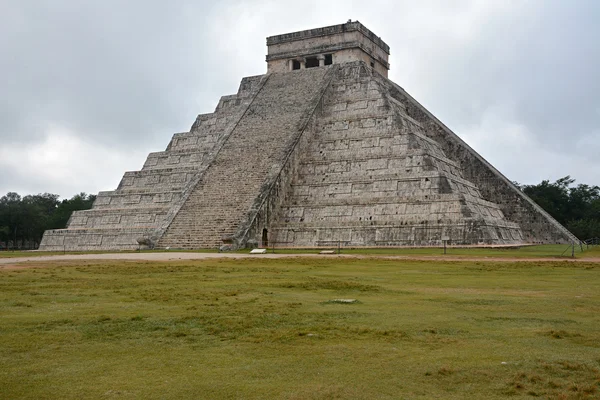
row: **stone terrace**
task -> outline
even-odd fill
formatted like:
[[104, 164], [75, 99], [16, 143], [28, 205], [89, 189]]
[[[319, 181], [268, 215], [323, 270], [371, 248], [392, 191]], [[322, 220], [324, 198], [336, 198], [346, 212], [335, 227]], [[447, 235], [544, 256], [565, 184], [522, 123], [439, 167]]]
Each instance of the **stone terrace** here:
[[407, 116], [404, 105], [387, 96], [387, 89], [362, 64], [347, 64], [340, 70], [325, 97], [315, 133], [292, 183], [292, 194], [282, 207], [277, 221], [272, 227], [272, 239], [280, 245], [309, 246], [327, 245], [339, 241], [346, 245], [359, 246], [376, 245], [381, 246], [415, 244], [441, 244], [442, 237], [451, 236], [456, 244], [475, 243], [506, 244], [523, 242], [519, 225], [505, 220], [499, 206], [483, 199], [477, 187], [463, 178], [458, 164], [447, 157], [437, 142], [427, 137], [423, 131], [420, 123]]
[[255, 95], [260, 89], [264, 76], [243, 78], [237, 95], [223, 96], [214, 113], [199, 115], [189, 132], [175, 134], [165, 151], [150, 153], [142, 169], [137, 171], [126, 172], [116, 190], [100, 192], [91, 210], [78, 211], [73, 214], [68, 225], [68, 229], [46, 231], [40, 247], [43, 250], [95, 250], [138, 249], [137, 239], [141, 237], [153, 237], [160, 236], [197, 181], [244, 114]]

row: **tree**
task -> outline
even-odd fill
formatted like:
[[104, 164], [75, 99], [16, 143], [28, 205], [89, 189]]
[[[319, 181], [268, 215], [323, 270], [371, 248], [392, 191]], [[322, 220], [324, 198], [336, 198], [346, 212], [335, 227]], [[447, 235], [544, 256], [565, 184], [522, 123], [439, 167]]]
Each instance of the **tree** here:
[[537, 185], [528, 185], [522, 186], [522, 190], [539, 205], [543, 208], [559, 222], [564, 225], [575, 235], [580, 239], [584, 240], [593, 237], [600, 237], [600, 187], [582, 184], [572, 187], [575, 182], [570, 176], [566, 176], [553, 183], [546, 180]]
[[597, 186], [589, 186], [584, 184], [580, 184], [576, 187], [570, 189], [569, 196], [569, 220], [577, 220], [593, 218], [593, 209], [594, 203], [600, 201], [600, 188]]
[[9, 230], [6, 236], [6, 241], [13, 241], [14, 244], [21, 235], [20, 231], [23, 219], [21, 205], [21, 197], [18, 193], [10, 192], [0, 199], [0, 225]]
[[565, 224], [568, 218], [569, 200], [569, 185], [576, 181], [567, 176], [558, 180], [551, 184], [547, 179], [536, 185], [527, 185], [523, 186], [523, 192], [533, 200], [557, 220], [560, 224]]
[[13, 247], [26, 246], [38, 246], [45, 230], [65, 228], [68, 221], [73, 211], [91, 208], [96, 196], [79, 193], [71, 198], [59, 201], [59, 195], [47, 193], [21, 197], [18, 193], [10, 192], [0, 198], [0, 240], [6, 244], [11, 243]]
[[22, 229], [24, 234], [23, 239], [33, 243], [37, 248], [41, 240], [44, 232], [47, 229], [49, 221], [58, 204], [58, 195], [46, 193], [42, 194], [24, 196], [21, 203]]
[[74, 210], [75, 211], [89, 209], [91, 208], [96, 198], [96, 195], [89, 195], [83, 192], [82, 192], [69, 199], [62, 200], [53, 213], [47, 229], [61, 229], [65, 228]]

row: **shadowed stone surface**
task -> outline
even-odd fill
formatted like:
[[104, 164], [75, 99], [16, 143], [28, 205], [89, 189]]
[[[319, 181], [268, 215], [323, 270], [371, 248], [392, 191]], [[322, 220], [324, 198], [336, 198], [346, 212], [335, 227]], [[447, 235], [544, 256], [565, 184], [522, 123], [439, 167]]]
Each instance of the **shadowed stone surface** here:
[[[214, 113], [199, 115], [189, 132], [175, 134], [164, 152], [150, 153], [141, 171], [126, 172], [116, 191], [100, 192], [92, 210], [74, 212], [66, 229], [46, 231], [40, 249], [45, 250], [95, 250], [136, 249], [140, 243], [153, 243], [159, 248], [219, 248], [225, 241], [233, 248], [272, 244], [291, 246], [327, 246], [337, 244], [363, 246], [440, 245], [445, 238], [452, 244], [572, 243], [576, 238], [521, 192], [514, 185], [403, 90], [384, 76], [387, 71], [387, 45], [356, 21], [351, 23], [270, 38], [270, 74], [243, 79], [237, 94], [222, 97]], [[352, 38], [336, 48], [334, 38]], [[301, 49], [303, 63], [299, 64], [293, 50]], [[334, 63], [323, 66], [326, 55]], [[316, 58], [321, 64], [307, 69]], [[365, 61], [377, 55], [377, 63]], [[333, 56], [321, 52], [334, 51]]]

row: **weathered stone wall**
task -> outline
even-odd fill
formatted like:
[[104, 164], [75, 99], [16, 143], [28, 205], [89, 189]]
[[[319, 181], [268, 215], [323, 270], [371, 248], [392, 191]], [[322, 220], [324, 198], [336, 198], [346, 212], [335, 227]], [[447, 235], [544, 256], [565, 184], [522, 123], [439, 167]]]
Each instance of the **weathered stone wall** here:
[[158, 239], [186, 199], [191, 189], [200, 178], [244, 113], [261, 85], [262, 76], [243, 78], [238, 94], [222, 97], [214, 113], [199, 115], [189, 132], [175, 134], [164, 152], [150, 153], [141, 171], [126, 172], [116, 190], [100, 192], [91, 210], [74, 212], [65, 230], [50, 230], [45, 233], [40, 246], [41, 250], [108, 250], [137, 249], [139, 245], [137, 239], [142, 237]]
[[498, 205], [482, 199], [477, 187], [463, 177], [457, 163], [447, 158], [438, 143], [426, 136], [420, 123], [408, 116], [403, 105], [389, 96], [383, 83], [376, 80], [371, 69], [361, 62], [343, 64], [324, 99], [324, 105], [316, 124], [317, 133], [306, 150], [292, 185], [292, 194], [282, 207], [281, 215], [271, 227], [275, 241], [300, 246], [328, 245], [340, 241], [346, 245], [361, 246], [417, 245], [441, 244], [443, 236], [451, 236], [453, 243], [468, 244], [479, 243], [498, 244], [523, 242], [519, 226], [504, 219]]
[[484, 199], [497, 204], [507, 220], [518, 224], [523, 234], [523, 241], [529, 243], [567, 243], [578, 242], [578, 239], [523, 193], [509, 180], [435, 117], [399, 86], [388, 80], [381, 80], [385, 82], [390, 95], [401, 103], [405, 105], [407, 114], [422, 124], [424, 133], [430, 138], [439, 143], [445, 154], [459, 164], [464, 177], [476, 185]]
[[[389, 55], [389, 46], [379, 37], [359, 22], [355, 21], [353, 22], [349, 22], [342, 24], [284, 34], [268, 37], [267, 42], [267, 46], [277, 46], [286, 43], [309, 40], [317, 38], [330, 38], [329, 42], [333, 44], [343, 42], [338, 35], [351, 32], [358, 32]], [[277, 50], [277, 47], [272, 48]]]

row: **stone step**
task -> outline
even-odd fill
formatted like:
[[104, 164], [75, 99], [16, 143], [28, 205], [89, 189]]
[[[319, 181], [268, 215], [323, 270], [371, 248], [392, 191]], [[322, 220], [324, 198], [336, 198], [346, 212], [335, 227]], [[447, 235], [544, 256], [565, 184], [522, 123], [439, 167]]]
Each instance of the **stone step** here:
[[[418, 168], [416, 172], [407, 172], [403, 171], [393, 174], [386, 174], [364, 176], [353, 174], [349, 171], [345, 173], [325, 173], [318, 176], [311, 176], [306, 173], [294, 181], [293, 186], [298, 186], [301, 191], [303, 186], [316, 187], [321, 187], [351, 185], [371, 185], [376, 192], [381, 187], [385, 187], [384, 191], [395, 190], [395, 187], [399, 188], [404, 183], [419, 183], [423, 189], [428, 188], [438, 187], [449, 182], [459, 185], [468, 187], [474, 190], [478, 190], [477, 186], [471, 182], [459, 176], [439, 170], [432, 170], [433, 166], [426, 169], [422, 168]], [[380, 172], [389, 171], [387, 168]]]
[[181, 190], [177, 191], [154, 190], [133, 190], [129, 192], [115, 191], [100, 192], [95, 201], [93, 207], [95, 209], [106, 209], [140, 207], [167, 206], [176, 201], [181, 195]]
[[192, 149], [188, 148], [181, 150], [173, 150], [151, 153], [147, 158], [142, 169], [144, 171], [160, 170], [165, 168], [184, 167], [197, 169], [206, 157], [207, 153], [211, 151], [215, 144], [211, 143], [202, 148], [196, 147]]
[[124, 177], [142, 177], [158, 175], [163, 174], [188, 173], [197, 171], [198, 166], [190, 165], [179, 165], [175, 164], [173, 165], [168, 165], [160, 167], [149, 169], [145, 169], [134, 171], [127, 171], [124, 173]]
[[271, 232], [282, 230], [302, 231], [313, 230], [335, 230], [340, 229], [345, 230], [360, 229], [364, 228], [373, 229], [386, 229], [393, 228], [406, 229], [412, 227], [417, 227], [420, 229], [443, 227], [452, 227], [476, 224], [482, 226], [498, 227], [509, 229], [519, 229], [519, 225], [515, 223], [501, 219], [478, 219], [461, 217], [456, 219], [452, 218], [434, 219], [436, 220], [424, 219], [416, 219], [399, 222], [400, 221], [390, 221], [386, 222], [376, 221], [360, 221], [336, 223], [335, 221], [318, 222], [310, 223], [291, 222], [283, 224], [276, 224], [271, 226]]
[[166, 206], [150, 206], [144, 207], [126, 208], [128, 207], [105, 209], [94, 209], [82, 210], [74, 211], [74, 213], [80, 214], [93, 215], [121, 215], [124, 213], [131, 215], [135, 214], [162, 213], [168, 211], [170, 207], [165, 205]]
[[45, 231], [44, 238], [40, 246], [40, 250], [45, 251], [79, 251], [102, 250], [135, 250], [139, 248], [137, 239], [146, 235], [153, 227], [139, 227], [135, 228], [130, 227], [126, 228], [79, 229], [74, 228]]
[[340, 206], [360, 206], [375, 205], [398, 204], [415, 204], [441, 202], [447, 202], [464, 200], [471, 203], [500, 210], [499, 205], [482, 199], [470, 196], [466, 198], [464, 195], [448, 193], [450, 194], [441, 194], [406, 196], [378, 197], [374, 196], [366, 199], [357, 196], [342, 199], [330, 198], [318, 198], [314, 199], [300, 196], [292, 198], [291, 201], [282, 206], [282, 209], [298, 207], [305, 207], [318, 208]]
[[117, 189], [118, 190], [144, 189], [149, 188], [156, 190], [158, 188], [165, 190], [181, 190], [184, 185], [197, 173], [199, 165], [193, 166], [169, 166], [168, 168], [144, 169], [140, 171], [129, 171], [125, 173]]
[[330, 186], [350, 184], [384, 184], [390, 182], [396, 182], [421, 181], [436, 183], [442, 178], [447, 178], [438, 171], [424, 171], [418, 174], [409, 174], [400, 172], [389, 174], [390, 169], [385, 168], [380, 170], [358, 171], [354, 174], [350, 172], [340, 173], [326, 173], [318, 176], [307, 174], [299, 175], [292, 185], [302, 186], [306, 185], [311, 186]]
[[359, 152], [355, 150], [333, 150], [321, 152], [322, 150], [312, 152], [310, 157], [302, 158], [301, 166], [313, 164], [318, 165], [322, 164], [367, 162], [374, 160], [384, 162], [386, 159], [388, 163], [393, 160], [403, 161], [412, 157], [430, 158], [454, 167], [459, 168], [459, 164], [434, 152], [423, 150], [410, 150], [407, 145], [398, 145], [390, 147], [373, 147], [363, 152]]

